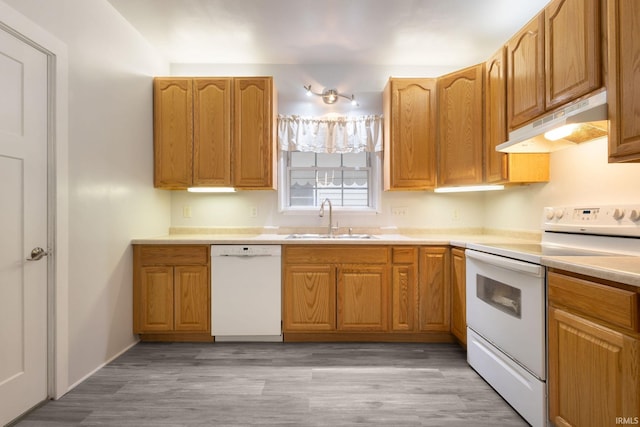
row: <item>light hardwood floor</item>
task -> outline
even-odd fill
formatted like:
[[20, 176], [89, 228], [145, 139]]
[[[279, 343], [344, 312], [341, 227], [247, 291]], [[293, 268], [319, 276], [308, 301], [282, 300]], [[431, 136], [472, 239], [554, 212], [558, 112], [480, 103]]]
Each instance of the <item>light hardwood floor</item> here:
[[200, 344], [178, 343], [140, 343], [96, 373], [58, 401], [51, 401], [32, 412], [14, 425], [21, 427], [102, 426], [381, 426], [466, 426], [527, 426], [526, 422], [466, 364], [464, 351], [454, 344], [286, 343], [218, 343]]

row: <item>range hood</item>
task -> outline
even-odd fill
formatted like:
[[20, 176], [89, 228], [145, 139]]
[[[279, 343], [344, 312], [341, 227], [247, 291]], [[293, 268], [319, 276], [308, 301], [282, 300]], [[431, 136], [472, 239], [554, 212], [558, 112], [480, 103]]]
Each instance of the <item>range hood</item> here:
[[[541, 153], [554, 151], [580, 143], [603, 137], [608, 134], [608, 121], [606, 97], [606, 91], [602, 91], [592, 96], [579, 100], [549, 114], [529, 124], [510, 132], [508, 141], [497, 146], [496, 151], [508, 153]], [[557, 130], [567, 130], [570, 134], [558, 137], [560, 139], [549, 139], [554, 137], [546, 132]]]

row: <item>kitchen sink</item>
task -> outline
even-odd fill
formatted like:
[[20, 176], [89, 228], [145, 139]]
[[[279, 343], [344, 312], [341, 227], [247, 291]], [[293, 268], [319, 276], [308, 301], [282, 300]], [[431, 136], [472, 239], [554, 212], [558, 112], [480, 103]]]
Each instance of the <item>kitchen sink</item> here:
[[288, 239], [354, 239], [358, 240], [363, 239], [375, 239], [376, 236], [369, 234], [334, 234], [334, 235], [315, 233], [305, 233], [303, 234], [291, 234], [286, 237]]

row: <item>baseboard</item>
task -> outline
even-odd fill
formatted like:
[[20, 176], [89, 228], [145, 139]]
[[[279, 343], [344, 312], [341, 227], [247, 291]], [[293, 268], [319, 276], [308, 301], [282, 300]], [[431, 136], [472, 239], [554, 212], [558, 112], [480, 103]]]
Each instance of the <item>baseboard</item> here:
[[105, 366], [129, 350], [141, 341], [137, 338], [135, 341], [113, 356], [77, 381], [71, 385], [69, 387], [65, 393], [61, 396], [54, 400], [56, 400], [60, 398], [72, 390], [84, 381], [90, 377]]

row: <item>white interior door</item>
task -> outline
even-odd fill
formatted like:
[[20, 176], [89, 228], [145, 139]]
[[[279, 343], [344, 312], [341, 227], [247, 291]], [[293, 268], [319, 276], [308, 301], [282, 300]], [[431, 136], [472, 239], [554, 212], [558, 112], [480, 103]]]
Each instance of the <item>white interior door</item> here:
[[47, 256], [37, 261], [27, 261], [33, 248], [40, 247], [47, 249], [47, 56], [43, 53], [0, 28], [0, 425], [7, 423], [47, 398]]

